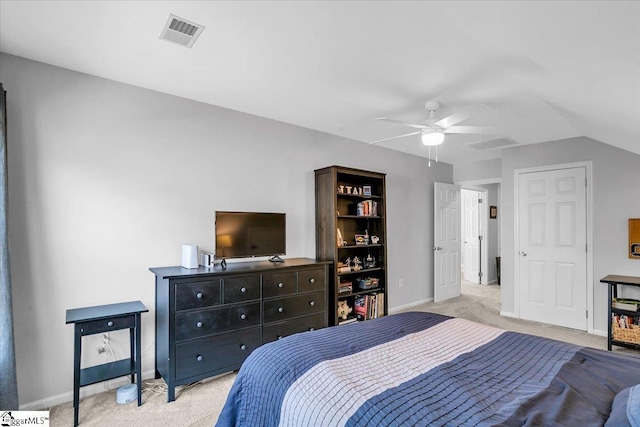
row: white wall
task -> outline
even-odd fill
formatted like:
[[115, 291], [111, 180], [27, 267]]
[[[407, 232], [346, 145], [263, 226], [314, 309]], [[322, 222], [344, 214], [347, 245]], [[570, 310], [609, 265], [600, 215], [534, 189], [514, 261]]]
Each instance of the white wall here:
[[598, 281], [608, 274], [629, 275], [636, 276], [640, 275], [640, 261], [629, 259], [627, 251], [628, 235], [628, 218], [640, 217], [640, 187], [637, 176], [640, 169], [640, 156], [585, 137], [578, 137], [564, 140], [511, 148], [503, 150], [502, 165], [502, 261], [501, 269], [502, 291], [502, 311], [510, 313], [515, 309], [514, 291], [515, 275], [514, 265], [516, 249], [514, 245], [514, 170], [525, 168], [585, 161], [592, 161], [593, 180], [593, 268], [594, 328], [596, 332], [607, 333], [607, 287]]
[[[432, 298], [433, 181], [453, 182], [452, 165], [439, 163], [427, 169], [425, 159], [282, 123], [82, 74], [9, 55], [0, 54], [0, 79], [8, 93], [9, 223], [11, 269], [19, 394], [22, 409], [37, 409], [72, 399], [73, 369], [73, 327], [65, 324], [65, 309], [140, 299], [151, 311], [143, 316], [143, 370], [148, 374], [153, 368], [154, 324], [154, 277], [147, 269], [154, 266], [179, 265], [182, 243], [194, 243], [204, 250], [213, 251], [213, 219], [215, 210], [277, 211], [287, 213], [287, 256], [315, 257], [314, 169], [336, 164], [387, 173], [389, 307], [397, 307]], [[105, 361], [96, 351], [97, 337], [84, 339], [83, 367]], [[112, 341], [117, 357], [128, 356], [127, 333], [113, 332]], [[101, 385], [83, 391], [102, 390]], [[397, 288], [401, 277], [405, 287]]]

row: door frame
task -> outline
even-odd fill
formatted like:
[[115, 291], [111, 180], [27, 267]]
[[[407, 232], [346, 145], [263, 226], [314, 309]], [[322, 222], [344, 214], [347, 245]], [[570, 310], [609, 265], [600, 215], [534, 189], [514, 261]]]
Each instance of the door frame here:
[[[519, 187], [518, 182], [521, 174], [537, 172], [548, 172], [563, 169], [568, 169], [585, 167], [586, 185], [585, 193], [586, 201], [586, 239], [587, 243], [586, 254], [586, 266], [587, 328], [587, 333], [594, 333], [593, 263], [593, 186], [592, 161], [585, 161], [581, 162], [556, 164], [527, 168], [514, 169], [514, 249], [513, 258], [515, 261], [514, 272], [520, 271], [521, 256], [517, 256], [519, 245]], [[514, 273], [514, 315], [520, 319], [520, 282], [519, 274]]]
[[[479, 217], [479, 221], [482, 231], [482, 239], [480, 243], [480, 270], [483, 275], [479, 282], [480, 285], [488, 285], [488, 248], [489, 244], [488, 227], [489, 210], [488, 201], [488, 188], [479, 187], [472, 185], [461, 185], [461, 190], [467, 190], [481, 193], [482, 203], [479, 203], [478, 209], [481, 213]], [[461, 212], [465, 212], [465, 207], [461, 202]], [[463, 237], [461, 232], [461, 241]]]

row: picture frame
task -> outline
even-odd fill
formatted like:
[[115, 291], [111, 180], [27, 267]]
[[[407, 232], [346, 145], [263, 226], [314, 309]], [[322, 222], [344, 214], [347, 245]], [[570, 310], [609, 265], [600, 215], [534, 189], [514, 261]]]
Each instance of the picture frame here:
[[372, 189], [370, 185], [365, 185], [362, 187], [363, 195], [366, 196], [371, 196], [372, 194]]
[[497, 206], [490, 206], [489, 210], [489, 214], [491, 219], [496, 219], [497, 217]]

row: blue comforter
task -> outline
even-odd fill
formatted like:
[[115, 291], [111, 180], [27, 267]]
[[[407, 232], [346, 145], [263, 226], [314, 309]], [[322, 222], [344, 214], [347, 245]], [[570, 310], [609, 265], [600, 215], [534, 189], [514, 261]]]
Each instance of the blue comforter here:
[[258, 348], [244, 361], [216, 426], [428, 426], [548, 426], [602, 426], [609, 419], [614, 398], [623, 391], [640, 382], [640, 357], [586, 348], [548, 339], [501, 330], [461, 319], [423, 312], [410, 312], [357, 323], [294, 335]]

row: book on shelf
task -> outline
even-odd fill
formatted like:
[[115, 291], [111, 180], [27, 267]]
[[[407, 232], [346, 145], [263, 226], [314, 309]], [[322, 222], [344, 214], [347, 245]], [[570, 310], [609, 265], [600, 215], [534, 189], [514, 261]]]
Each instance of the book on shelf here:
[[633, 329], [640, 328], [640, 317], [628, 316], [628, 315], [612, 313], [612, 326], [624, 329]]
[[354, 302], [354, 311], [358, 320], [365, 320], [372, 319], [384, 316], [384, 293], [371, 293], [373, 294], [356, 295]]
[[356, 216], [377, 216], [377, 202], [372, 200], [365, 200], [358, 203], [357, 207]]
[[631, 311], [637, 311], [640, 307], [640, 301], [633, 299], [613, 298], [611, 303], [613, 308]]

